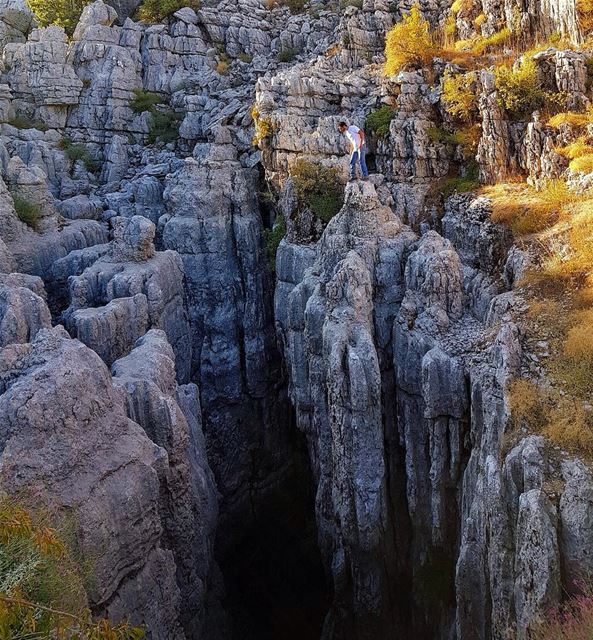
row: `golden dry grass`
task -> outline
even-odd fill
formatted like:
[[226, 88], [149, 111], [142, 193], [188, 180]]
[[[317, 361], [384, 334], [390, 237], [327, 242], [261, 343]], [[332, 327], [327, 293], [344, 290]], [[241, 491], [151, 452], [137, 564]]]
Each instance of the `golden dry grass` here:
[[556, 152], [568, 159], [571, 160], [593, 153], [593, 146], [590, 139], [586, 136], [582, 136], [571, 143], [562, 147], [557, 148]]
[[492, 203], [492, 211], [491, 218], [494, 222], [504, 224], [510, 227], [517, 236], [522, 236], [540, 232], [551, 227], [560, 221], [566, 218], [568, 206], [580, 200], [579, 196], [570, 191], [563, 180], [551, 180], [539, 191], [524, 183], [502, 183], [482, 189], [482, 194], [490, 198]]
[[591, 123], [593, 114], [590, 110], [586, 112], [561, 112], [553, 116], [548, 120], [547, 124], [552, 127], [557, 128], [562, 125], [567, 124], [576, 127], [581, 127]]
[[585, 409], [582, 401], [574, 397], [563, 397], [558, 400], [555, 406], [551, 411], [548, 423], [542, 433], [555, 444], [567, 450], [589, 455], [593, 454], [593, 423], [591, 415]]
[[540, 389], [533, 381], [526, 379], [517, 379], [511, 385], [508, 392], [508, 397], [511, 414], [515, 426], [519, 426], [523, 423], [527, 424], [530, 429], [539, 430], [545, 425], [545, 415], [543, 397]]
[[589, 153], [575, 158], [570, 162], [569, 167], [571, 171], [584, 173], [587, 174], [593, 173], [593, 153]]

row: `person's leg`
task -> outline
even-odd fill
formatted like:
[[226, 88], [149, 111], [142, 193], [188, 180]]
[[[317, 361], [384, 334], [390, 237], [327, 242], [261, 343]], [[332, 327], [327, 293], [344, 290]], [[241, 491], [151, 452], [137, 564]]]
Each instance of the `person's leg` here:
[[364, 144], [361, 148], [360, 153], [360, 163], [362, 178], [364, 179], [368, 178], [369, 173], [367, 168], [366, 161], [366, 148]]
[[358, 157], [359, 155], [357, 151], [351, 152], [350, 163], [349, 176], [349, 180], [355, 180], [356, 178], [356, 166], [358, 162]]

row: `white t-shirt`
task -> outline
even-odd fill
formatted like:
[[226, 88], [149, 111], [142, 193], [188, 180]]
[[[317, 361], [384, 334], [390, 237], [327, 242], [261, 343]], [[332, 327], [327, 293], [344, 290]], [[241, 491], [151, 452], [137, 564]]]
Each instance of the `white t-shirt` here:
[[350, 125], [346, 132], [346, 136], [357, 151], [360, 148], [361, 144], [360, 128], [355, 125]]

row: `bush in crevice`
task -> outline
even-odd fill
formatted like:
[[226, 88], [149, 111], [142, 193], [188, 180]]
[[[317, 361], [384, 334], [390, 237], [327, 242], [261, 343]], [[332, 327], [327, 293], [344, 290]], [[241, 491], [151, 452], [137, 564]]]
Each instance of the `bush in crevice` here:
[[439, 52], [439, 48], [431, 32], [429, 22], [423, 17], [418, 5], [413, 5], [409, 13], [404, 15], [401, 20], [389, 31], [386, 38], [385, 53], [386, 60], [385, 65], [385, 75], [395, 75], [405, 67], [409, 65], [419, 67], [430, 63]]
[[154, 144], [158, 142], [165, 144], [173, 142], [178, 138], [181, 121], [181, 115], [171, 110], [167, 110], [163, 111], [154, 109], [151, 115], [150, 126], [148, 136], [148, 140], [149, 144]]
[[290, 173], [294, 184], [295, 190], [300, 206], [308, 208], [313, 212], [315, 216], [327, 224], [335, 214], [339, 213], [344, 201], [344, 187], [341, 180], [340, 171], [335, 167], [328, 167], [320, 163], [303, 160], [298, 160], [292, 168]]
[[431, 127], [428, 131], [428, 137], [433, 142], [437, 142], [459, 146], [466, 157], [475, 155], [481, 134], [481, 126], [477, 125], [466, 125], [451, 131], [438, 126]]
[[475, 190], [480, 186], [479, 179], [479, 169], [476, 161], [471, 159], [461, 170], [461, 175], [445, 178], [439, 184], [441, 195], [446, 198], [456, 193], [464, 193]]
[[264, 230], [264, 239], [268, 263], [272, 271], [275, 271], [276, 261], [276, 254], [280, 243], [286, 234], [286, 225], [283, 215], [278, 215], [272, 228]]
[[140, 114], [147, 111], [153, 112], [156, 106], [163, 103], [163, 98], [158, 94], [141, 89], [135, 89], [133, 92], [135, 97], [131, 100], [129, 105], [132, 111], [137, 114]]
[[521, 62], [514, 65], [502, 65], [494, 71], [499, 104], [514, 118], [521, 118], [528, 117], [535, 110], [545, 108], [556, 111], [562, 108], [566, 102], [566, 96], [561, 93], [555, 93], [542, 89], [538, 76], [537, 66], [533, 58], [525, 56]]
[[199, 0], [144, 0], [137, 11], [136, 16], [139, 20], [146, 22], [155, 23], [163, 21], [181, 8], [188, 7], [197, 12], [200, 8], [200, 4]]
[[299, 52], [297, 49], [291, 48], [282, 48], [278, 53], [277, 57], [278, 61], [284, 63], [288, 63], [294, 61]]
[[17, 115], [9, 121], [10, 125], [18, 129], [24, 130], [29, 129], [36, 129], [40, 131], [48, 131], [48, 126], [44, 123], [40, 121], [35, 121], [28, 117], [23, 115]]
[[442, 97], [446, 110], [452, 117], [457, 118], [466, 122], [470, 122], [475, 119], [478, 110], [477, 95], [474, 76], [472, 73], [454, 73], [447, 71], [444, 75], [442, 93]]
[[253, 106], [251, 113], [254, 124], [254, 135], [252, 141], [253, 145], [257, 146], [272, 136], [274, 131], [273, 123], [270, 117], [264, 116], [261, 115], [256, 105]]
[[68, 138], [63, 138], [59, 146], [64, 150], [67, 158], [74, 163], [82, 161], [87, 171], [92, 173], [98, 169], [98, 163], [84, 144], [78, 143], [74, 143]]
[[68, 35], [72, 35], [78, 22], [84, 7], [89, 4], [93, 0], [27, 0], [27, 3], [34, 14], [39, 26], [44, 27], [54, 25], [63, 27]]
[[391, 122], [394, 118], [396, 113], [394, 109], [387, 105], [385, 105], [370, 113], [365, 120], [365, 128], [380, 137], [385, 136], [389, 133], [390, 125]]
[[24, 223], [34, 230], [37, 230], [41, 211], [39, 204], [30, 201], [18, 195], [13, 195], [14, 207], [18, 218]]

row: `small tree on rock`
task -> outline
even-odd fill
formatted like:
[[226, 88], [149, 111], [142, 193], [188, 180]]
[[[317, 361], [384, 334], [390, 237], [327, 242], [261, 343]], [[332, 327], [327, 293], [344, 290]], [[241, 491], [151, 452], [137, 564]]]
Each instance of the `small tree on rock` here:
[[68, 35], [72, 35], [78, 22], [84, 7], [89, 4], [91, 0], [27, 0], [28, 5], [34, 14], [38, 24], [42, 27], [46, 27], [51, 25], [55, 25], [63, 27]]
[[431, 33], [429, 23], [422, 15], [418, 5], [414, 5], [408, 14], [387, 33], [385, 52], [386, 59], [385, 70], [386, 75], [394, 75], [398, 73], [406, 66], [411, 65], [417, 67], [429, 64], [438, 53], [439, 49]]

